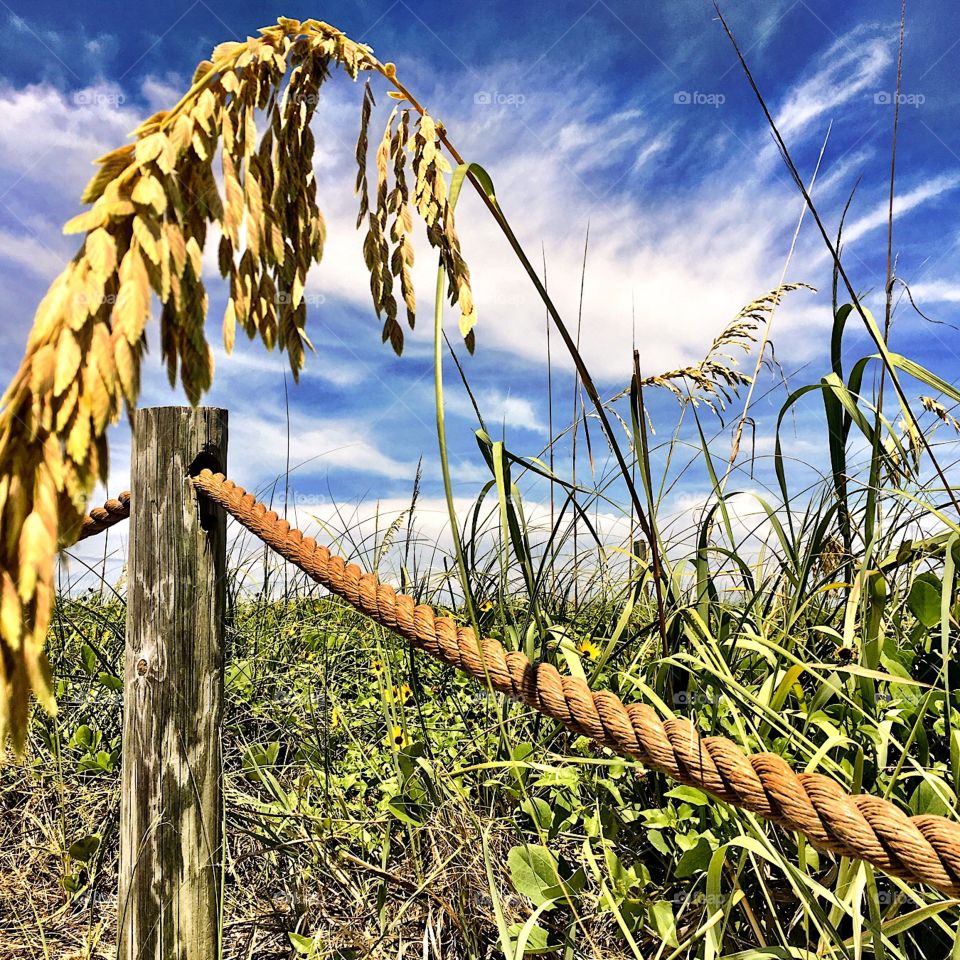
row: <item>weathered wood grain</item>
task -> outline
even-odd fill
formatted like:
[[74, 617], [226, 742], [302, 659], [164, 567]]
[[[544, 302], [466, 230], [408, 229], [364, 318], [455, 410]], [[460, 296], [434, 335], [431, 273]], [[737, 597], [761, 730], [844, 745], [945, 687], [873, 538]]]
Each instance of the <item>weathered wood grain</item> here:
[[192, 468], [208, 466], [226, 469], [227, 411], [218, 409], [169, 407], [136, 410], [131, 474], [132, 504], [129, 558], [124, 693], [118, 960], [215, 960], [219, 952], [219, 913], [222, 851], [222, 791], [220, 742], [223, 690], [223, 633], [225, 594], [225, 514], [200, 502], [188, 479]]

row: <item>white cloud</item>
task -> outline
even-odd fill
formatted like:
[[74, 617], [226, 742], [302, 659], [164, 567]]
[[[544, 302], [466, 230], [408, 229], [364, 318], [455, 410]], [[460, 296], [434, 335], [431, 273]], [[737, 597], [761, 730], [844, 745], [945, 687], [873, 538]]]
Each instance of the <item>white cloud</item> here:
[[[742, 305], [777, 285], [801, 199], [780, 179], [771, 182], [768, 170], [746, 168], [741, 155], [714, 167], [703, 183], [659, 190], [654, 175], [658, 161], [681, 134], [656, 128], [636, 109], [615, 114], [620, 130], [615, 137], [608, 125], [569, 121], [564, 98], [551, 97], [539, 111], [504, 110], [491, 117], [488, 108], [447, 112], [444, 118], [453, 140], [467, 157], [495, 157], [489, 165], [503, 207], [539, 272], [543, 241], [550, 294], [571, 330], [577, 325], [585, 232], [590, 223], [582, 324], [582, 351], [593, 374], [611, 383], [629, 378], [634, 321], [643, 368], [654, 373], [698, 360], [713, 337]], [[468, 187], [458, 210], [459, 231], [471, 271], [478, 307], [478, 350], [502, 352], [541, 365], [546, 357], [544, 307], [500, 232]], [[327, 158], [318, 173], [329, 238], [324, 263], [310, 275], [309, 289], [368, 309], [369, 294], [361, 253], [362, 236], [354, 229], [353, 166], [346, 151], [338, 151], [339, 161]], [[329, 143], [350, 140], [356, 121], [353, 112], [339, 107], [355, 91], [334, 86], [323, 102], [337, 120], [325, 123]], [[422, 316], [430, 311], [436, 261], [419, 232], [414, 276]], [[807, 351], [813, 347], [798, 311], [802, 295], [794, 295], [781, 309], [779, 337], [797, 330]], [[558, 337], [554, 336], [554, 364], [569, 369], [571, 365]], [[813, 280], [798, 255], [790, 279]], [[632, 179], [639, 166], [651, 179], [639, 183]], [[411, 339], [415, 345], [430, 334], [419, 331]], [[766, 134], [757, 133], [758, 154]], [[449, 328], [455, 328], [455, 317], [447, 312]], [[447, 99], [458, 102], [455, 90]]]
[[[278, 351], [268, 352], [258, 343], [248, 343], [244, 339], [236, 344], [233, 352], [228, 356], [223, 348], [217, 343], [212, 346], [216, 369], [219, 376], [231, 379], [238, 391], [242, 391], [251, 376], [272, 378], [279, 383], [285, 375], [290, 388], [294, 387], [287, 355]], [[365, 374], [364, 366], [359, 363], [346, 362], [341, 359], [333, 361], [322, 355], [308, 354], [304, 366], [299, 375], [301, 383], [311, 381], [328, 383], [338, 387], [352, 387], [362, 382]]]
[[[906, 192], [895, 195], [893, 207], [894, 218], [896, 219], [922, 205], [928, 201], [954, 189], [960, 184], [960, 174], [952, 173], [931, 178]], [[884, 201], [874, 206], [868, 213], [855, 220], [844, 229], [843, 236], [844, 245], [850, 245], [870, 232], [887, 224], [889, 213], [889, 201]]]
[[[104, 152], [129, 141], [129, 133], [142, 117], [127, 104], [127, 96], [123, 89], [113, 84], [104, 84], [72, 91], [67, 95], [48, 85], [31, 85], [20, 89], [7, 86], [0, 90], [0, 127], [5, 132], [0, 144], [0, 167], [15, 176], [41, 185], [65, 202], [69, 216], [79, 208], [79, 194], [95, 170], [91, 162]], [[54, 236], [59, 234], [60, 224], [56, 224]], [[49, 200], [49, 193], [44, 193], [40, 199]], [[11, 186], [7, 184], [6, 195], [10, 194]]]
[[[496, 388], [485, 388], [476, 392], [475, 397], [482, 416], [490, 429], [494, 429], [500, 426], [515, 427], [539, 433], [546, 433], [546, 427], [533, 403], [528, 399], [511, 394], [508, 390], [503, 390]], [[446, 406], [449, 411], [476, 422], [475, 409], [464, 392], [448, 393], [445, 398]]]
[[[572, 113], [568, 115], [553, 138], [553, 144], [570, 169], [581, 175], [589, 175], [600, 166], [619, 162], [621, 150], [637, 148], [641, 151], [649, 139], [649, 121], [641, 109], [625, 109], [610, 114], [597, 121], [574, 119]], [[602, 150], [596, 150], [598, 144], [602, 144]], [[663, 138], [665, 146], [670, 140]]]
[[[61, 272], [69, 256], [32, 236], [14, 233], [0, 229], [0, 259], [5, 263], [16, 264], [18, 268], [46, 283]], [[57, 238], [51, 238], [55, 243]]]
[[155, 112], [162, 110], [169, 110], [172, 104], [178, 102], [183, 93], [183, 86], [182, 79], [175, 77], [166, 78], [162, 79], [154, 76], [146, 76], [141, 85], [141, 94], [146, 101], [150, 111]]
[[[374, 478], [412, 483], [417, 467], [416, 461], [400, 460], [386, 453], [370, 425], [349, 417], [315, 417], [292, 411], [290, 420], [289, 481], [291, 488], [303, 491], [317, 491], [319, 482], [329, 474], [351, 471]], [[264, 410], [255, 397], [247, 396], [245, 406], [238, 397], [229, 406], [228, 474], [250, 490], [261, 492], [277, 486], [282, 490], [287, 469], [287, 424], [283, 411]], [[126, 420], [110, 429], [111, 467], [107, 488], [97, 487], [90, 502], [96, 504], [129, 488], [130, 430]], [[475, 480], [464, 469], [456, 479], [466, 482]], [[159, 380], [159, 372], [150, 374], [151, 379]]]
[[[412, 479], [416, 469], [416, 462], [400, 461], [383, 452], [372, 435], [371, 426], [357, 420], [333, 417], [313, 418], [297, 415], [292, 418], [290, 429], [290, 462], [298, 478], [315, 477], [337, 469], [352, 470], [391, 480]], [[250, 478], [248, 482], [262, 481], [285, 473], [287, 424], [282, 416], [245, 411], [241, 408], [231, 416], [230, 433], [230, 449], [231, 473], [238, 477]]]
[[922, 310], [925, 303], [960, 303], [960, 283], [947, 281], [932, 281], [923, 283], [911, 284], [910, 290], [914, 300]]
[[490, 480], [491, 476], [489, 469], [483, 464], [475, 461], [464, 460], [451, 464], [450, 469], [452, 484], [458, 484], [469, 485], [475, 489], [477, 485]]
[[812, 72], [792, 88], [775, 116], [775, 122], [789, 145], [792, 138], [802, 136], [817, 119], [834, 116], [838, 108], [869, 96], [871, 102], [876, 94], [885, 92], [884, 81], [889, 81], [888, 71], [893, 62], [890, 40], [877, 35], [876, 28], [864, 25], [837, 39], [816, 60]]

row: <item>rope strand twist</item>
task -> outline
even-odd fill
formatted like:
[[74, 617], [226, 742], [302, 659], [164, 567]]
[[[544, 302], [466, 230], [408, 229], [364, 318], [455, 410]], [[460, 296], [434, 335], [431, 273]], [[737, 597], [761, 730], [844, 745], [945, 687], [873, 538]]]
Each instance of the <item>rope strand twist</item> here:
[[130, 491], [125, 491], [116, 498], [108, 499], [103, 506], [94, 508], [83, 520], [80, 532], [75, 543], [100, 533], [129, 517], [130, 513]]

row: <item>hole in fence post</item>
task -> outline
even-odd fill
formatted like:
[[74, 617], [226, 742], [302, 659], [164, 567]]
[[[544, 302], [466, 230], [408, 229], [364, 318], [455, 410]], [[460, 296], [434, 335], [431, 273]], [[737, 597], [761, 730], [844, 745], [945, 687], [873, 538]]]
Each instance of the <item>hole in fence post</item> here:
[[[194, 459], [189, 468], [189, 477], [197, 477], [203, 470], [208, 469], [214, 473], [223, 473], [223, 468], [219, 457], [214, 449], [207, 447]], [[216, 523], [216, 507], [197, 491], [196, 495], [198, 504], [200, 527], [205, 531], [214, 530]]]

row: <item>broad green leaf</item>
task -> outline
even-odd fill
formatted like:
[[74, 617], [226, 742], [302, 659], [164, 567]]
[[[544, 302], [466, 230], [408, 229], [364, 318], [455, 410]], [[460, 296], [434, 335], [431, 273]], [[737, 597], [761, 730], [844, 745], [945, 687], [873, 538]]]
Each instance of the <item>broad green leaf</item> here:
[[554, 820], [554, 813], [552, 808], [548, 802], [541, 798], [528, 798], [521, 803], [521, 808], [531, 819], [539, 830], [545, 832], [549, 830], [553, 824]]
[[545, 847], [539, 845], [529, 844], [512, 847], [508, 855], [508, 865], [513, 884], [518, 893], [527, 897], [538, 907], [545, 905], [549, 901], [564, 897], [564, 891], [559, 872], [559, 864], [554, 854]]
[[666, 797], [697, 806], [705, 805], [711, 801], [706, 793], [698, 789], [685, 785], [681, 785], [671, 789], [664, 794]]
[[695, 846], [683, 853], [678, 861], [674, 870], [674, 876], [681, 879], [691, 876], [699, 872], [707, 870], [712, 856], [712, 847], [709, 840], [705, 837], [700, 837]]
[[513, 924], [510, 929], [510, 934], [516, 938], [515, 956], [516, 960], [529, 956], [541, 955], [554, 952], [560, 949], [559, 945], [549, 945], [549, 936], [548, 931], [536, 923], [542, 913], [552, 908], [554, 901], [549, 901], [535, 911], [523, 925]]
[[942, 816], [949, 816], [951, 804], [944, 799], [946, 797], [953, 801], [953, 791], [941, 780], [928, 773], [919, 784], [913, 793], [910, 800], [910, 809], [916, 815], [924, 814]]
[[297, 956], [301, 956], [314, 958], [319, 956], [315, 937], [311, 937], [292, 932], [288, 932], [288, 936], [292, 946]]
[[97, 679], [101, 686], [109, 690], [118, 691], [123, 689], [123, 682], [119, 677], [104, 671], [98, 673]]
[[73, 860], [84, 863], [89, 863], [100, 847], [101, 839], [99, 835], [92, 834], [81, 838], [71, 844], [68, 851], [69, 855]]
[[669, 947], [679, 947], [673, 910], [673, 906], [669, 901], [661, 900], [648, 905], [648, 914], [650, 922], [663, 942]]
[[88, 643], [84, 643], [81, 648], [81, 659], [85, 672], [90, 675], [94, 674], [96, 667], [97, 659], [95, 651]]
[[941, 580], [934, 574], [929, 572], [918, 575], [912, 585], [907, 600], [907, 604], [914, 615], [928, 630], [939, 624], [942, 589]]

